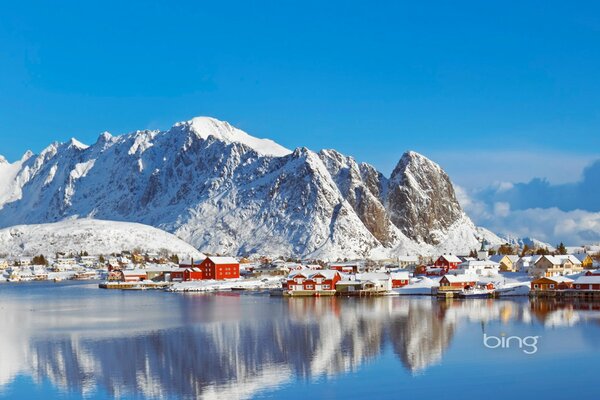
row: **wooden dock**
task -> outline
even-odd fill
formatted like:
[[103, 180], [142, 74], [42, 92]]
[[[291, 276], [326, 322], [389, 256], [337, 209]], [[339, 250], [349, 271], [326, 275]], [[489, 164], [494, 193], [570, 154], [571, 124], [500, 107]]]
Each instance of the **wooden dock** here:
[[103, 282], [99, 284], [99, 288], [106, 289], [131, 290], [161, 290], [166, 289], [172, 286], [172, 282]]

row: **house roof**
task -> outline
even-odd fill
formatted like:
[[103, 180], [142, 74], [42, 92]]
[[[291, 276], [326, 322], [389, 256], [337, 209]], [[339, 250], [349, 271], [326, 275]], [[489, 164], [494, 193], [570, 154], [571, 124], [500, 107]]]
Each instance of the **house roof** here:
[[534, 282], [540, 280], [545, 279], [553, 281], [557, 283], [568, 283], [573, 282], [573, 279], [568, 278], [563, 276], [555, 276], [551, 277], [543, 277], [536, 279], [531, 282]]
[[576, 279], [573, 283], [576, 284], [600, 284], [600, 275], [591, 275], [589, 276], [581, 276]]
[[591, 257], [586, 253], [577, 253], [572, 255], [579, 260], [579, 261], [583, 263], [588, 257]]
[[327, 279], [331, 279], [340, 273], [335, 270], [313, 270], [305, 269], [303, 270], [299, 270], [291, 272], [288, 276], [288, 279], [291, 279], [298, 275], [302, 275], [308, 279], [312, 279], [315, 275], [321, 275]]
[[210, 259], [214, 264], [238, 264], [238, 260], [232, 257], [219, 257], [211, 256], [206, 258]]
[[382, 273], [370, 272], [368, 273], [361, 273], [356, 275], [356, 279], [359, 280], [368, 280], [372, 281], [377, 280], [388, 280], [390, 279], [390, 275], [386, 273]]
[[474, 282], [476, 279], [471, 275], [462, 274], [456, 275], [452, 275], [448, 274], [441, 278], [443, 279], [444, 277], [451, 283], [452, 283]]
[[445, 254], [439, 257], [442, 258], [451, 263], [459, 263], [462, 261], [457, 256], [449, 254]]
[[409, 275], [408, 271], [398, 271], [396, 272], [392, 272], [390, 275], [390, 277], [394, 280], [407, 280], [409, 279]]
[[459, 267], [463, 268], [468, 267], [466, 268], [473, 267], [499, 267], [499, 263], [489, 260], [472, 260], [474, 261], [469, 260], [459, 264]]

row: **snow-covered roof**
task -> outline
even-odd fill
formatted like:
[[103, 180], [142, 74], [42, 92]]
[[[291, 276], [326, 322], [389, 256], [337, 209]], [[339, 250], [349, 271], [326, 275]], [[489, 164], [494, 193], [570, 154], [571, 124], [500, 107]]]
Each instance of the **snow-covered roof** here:
[[305, 270], [293, 271], [288, 275], [288, 279], [291, 279], [298, 275], [302, 275], [308, 279], [311, 279], [316, 276], [319, 275], [323, 276], [326, 279], [331, 279], [340, 273], [335, 270], [317, 270], [303, 269]]
[[576, 258], [581, 262], [585, 261], [588, 257], [591, 257], [586, 253], [577, 253], [572, 255]]
[[407, 280], [409, 279], [409, 275], [408, 271], [398, 271], [396, 272], [392, 272], [390, 275], [390, 277], [394, 280]]
[[185, 258], [179, 261], [180, 266], [181, 265], [192, 265], [192, 261], [194, 265], [198, 265], [202, 263], [203, 262], [205, 258], [192, 259], [188, 258]]
[[561, 265], [562, 264], [564, 264], [567, 260], [573, 263], [574, 264], [579, 265], [582, 263], [581, 262], [578, 258], [571, 254], [567, 254], [569, 255], [561, 255], [553, 256], [560, 260]]
[[457, 256], [449, 254], [445, 254], [440, 257], [444, 258], [447, 262], [452, 263], [459, 263], [462, 261]]
[[554, 265], [563, 265], [568, 261], [576, 265], [581, 265], [581, 261], [580, 261], [575, 257], [572, 255], [544, 255], [534, 262], [536, 263], [540, 261], [543, 256], [545, 258], [549, 261]]
[[215, 264], [237, 264], [238, 262], [235, 258], [231, 257], [218, 257], [210, 256], [207, 258]]
[[443, 276], [451, 283], [453, 283], [474, 282], [475, 280], [472, 275], [461, 274], [459, 275], [447, 275], [449, 274]]
[[411, 256], [405, 255], [407, 256], [398, 256], [398, 261], [401, 262], [413, 262], [418, 263], [419, 261], [419, 257], [417, 256]]
[[585, 275], [577, 278], [573, 283], [576, 284], [600, 284], [600, 275], [595, 275], [585, 276]]
[[390, 275], [386, 273], [368, 272], [369, 273], [364, 273], [356, 274], [356, 279], [359, 280], [365, 281], [388, 280], [390, 279]]
[[123, 275], [128, 276], [137, 276], [146, 275], [147, 273], [147, 271], [143, 269], [125, 269], [123, 270], [122, 271]]
[[499, 267], [499, 263], [489, 260], [472, 260], [474, 261], [469, 260], [464, 262], [460, 264], [459, 265], [460, 268], [479, 267]]
[[333, 262], [329, 263], [329, 265], [330, 267], [335, 266], [359, 266], [364, 264], [364, 262], [362, 261], [350, 261], [346, 262]]
[[537, 278], [540, 279], [546, 279], [551, 280], [557, 283], [563, 283], [563, 282], [567, 283], [574, 282], [572, 281], [574, 280], [564, 276], [555, 276], [551, 277], [547, 277]]

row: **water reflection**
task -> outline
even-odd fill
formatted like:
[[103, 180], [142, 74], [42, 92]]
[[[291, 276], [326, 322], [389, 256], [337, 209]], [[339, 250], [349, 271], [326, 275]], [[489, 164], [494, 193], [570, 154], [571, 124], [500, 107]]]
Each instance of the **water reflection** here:
[[[37, 382], [49, 380], [62, 390], [86, 395], [101, 389], [114, 397], [126, 396], [193, 398], [246, 398], [297, 379], [311, 379], [354, 371], [380, 356], [386, 346], [390, 346], [408, 372], [418, 374], [441, 361], [462, 324], [519, 323], [551, 326], [572, 325], [585, 320], [600, 321], [600, 309], [597, 304], [523, 300], [513, 301], [495, 300], [441, 301], [429, 298], [317, 299], [285, 299], [254, 295], [225, 294], [219, 295], [181, 295], [162, 293], [130, 293], [100, 292], [80, 285], [62, 288], [39, 288], [33, 294], [13, 289], [1, 292], [0, 299], [3, 344], [0, 348], [0, 386], [8, 385], [18, 376], [31, 376]], [[46, 295], [41, 302], [39, 292]]]

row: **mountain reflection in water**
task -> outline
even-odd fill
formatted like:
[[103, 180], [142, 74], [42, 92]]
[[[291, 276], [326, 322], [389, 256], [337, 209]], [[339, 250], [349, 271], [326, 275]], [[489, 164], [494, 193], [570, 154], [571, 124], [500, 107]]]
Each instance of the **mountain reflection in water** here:
[[292, 299], [272, 298], [267, 295], [227, 293], [212, 295], [185, 295], [156, 292], [127, 292], [101, 291], [90, 285], [33, 285], [2, 285], [0, 295], [2, 344], [0, 348], [0, 388], [9, 385], [17, 376], [29, 376], [36, 382], [48, 380], [61, 390], [86, 395], [100, 389], [112, 397], [189, 398], [246, 398], [298, 379], [308, 380], [351, 372], [379, 357], [386, 347], [391, 348], [406, 370], [417, 376], [440, 362], [462, 324], [478, 324], [483, 328], [493, 320], [501, 324], [519, 323], [546, 326], [569, 326], [584, 320], [598, 321], [598, 304], [570, 304], [551, 301], [501, 300], [440, 301], [430, 298], [296, 298]]

